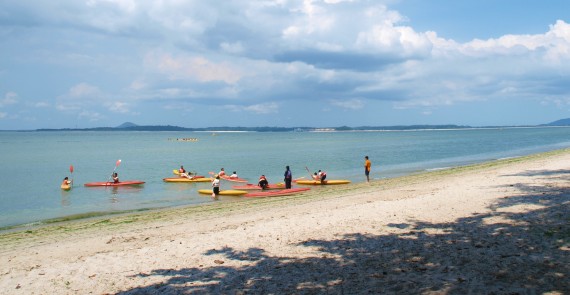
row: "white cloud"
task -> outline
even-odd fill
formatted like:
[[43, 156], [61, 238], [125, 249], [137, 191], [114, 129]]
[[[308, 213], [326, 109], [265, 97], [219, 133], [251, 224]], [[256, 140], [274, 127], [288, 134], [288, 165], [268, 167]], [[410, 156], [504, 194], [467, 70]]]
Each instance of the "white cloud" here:
[[[15, 64], [35, 56], [38, 66], [54, 72], [61, 71], [62, 77], [81, 77], [77, 84], [65, 91], [62, 85], [39, 85], [38, 89], [52, 87], [48, 93], [64, 93], [56, 97], [57, 110], [81, 112], [83, 118], [95, 120], [111, 112], [129, 114], [138, 106], [159, 101], [170, 106], [189, 100], [197, 114], [214, 100], [222, 104], [229, 102], [228, 110], [258, 114], [275, 114], [287, 106], [283, 100], [316, 100], [318, 113], [325, 104], [330, 114], [344, 108], [358, 112], [375, 100], [392, 102], [395, 108], [429, 108], [502, 99], [533, 99], [553, 102], [566, 100], [570, 70], [570, 25], [559, 19], [541, 34], [507, 34], [493, 38], [458, 42], [432, 31], [420, 32], [412, 21], [389, 7], [391, 1], [330, 0], [280, 1], [239, 1], [221, 2], [166, 0], [154, 1], [104, 0], [70, 1], [58, 4], [23, 0], [0, 4], [0, 19], [16, 29], [0, 29], [6, 44], [13, 47], [9, 53]], [[14, 89], [0, 98], [0, 108], [23, 101], [16, 95], [28, 90]], [[46, 102], [25, 102], [27, 107], [48, 107]], [[12, 69], [3, 69], [0, 75], [6, 75]], [[42, 93], [33, 96], [45, 98]]]
[[145, 57], [145, 62], [149, 67], [154, 68], [160, 72], [167, 75], [174, 80], [184, 80], [193, 79], [202, 82], [211, 82], [220, 81], [229, 84], [235, 84], [243, 77], [238, 69], [226, 62], [218, 63], [213, 62], [202, 56], [183, 56], [175, 57], [169, 54], [162, 54], [150, 53]]
[[107, 108], [111, 111], [117, 113], [129, 113], [130, 111], [129, 106], [130, 105], [124, 102], [113, 102], [109, 104], [108, 103]]
[[58, 97], [56, 101], [56, 109], [63, 111], [71, 111], [78, 110], [90, 105], [94, 105], [100, 102], [101, 100], [102, 93], [98, 87], [83, 82], [76, 85], [70, 88], [68, 92]]
[[18, 95], [14, 92], [7, 92], [4, 96], [4, 98], [0, 100], [0, 107], [5, 107], [3, 106], [15, 104], [18, 102]]
[[497, 57], [506, 56], [510, 57], [531, 58], [533, 53], [538, 53], [542, 60], [557, 62], [561, 60], [570, 60], [570, 24], [559, 19], [555, 24], [550, 26], [550, 30], [544, 34], [526, 35], [515, 35], [511, 34], [485, 40], [475, 39], [469, 42], [463, 44], [457, 43], [452, 40], [446, 40], [438, 37], [435, 33], [431, 32], [426, 35], [434, 46], [434, 54], [441, 55], [456, 56], [461, 55], [467, 57]]

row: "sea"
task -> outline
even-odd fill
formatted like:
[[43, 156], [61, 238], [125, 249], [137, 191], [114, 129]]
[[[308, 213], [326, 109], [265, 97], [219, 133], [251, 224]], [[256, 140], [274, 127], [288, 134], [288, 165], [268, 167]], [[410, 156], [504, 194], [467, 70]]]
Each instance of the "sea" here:
[[[369, 156], [372, 163], [371, 179], [380, 180], [424, 171], [435, 170], [570, 147], [570, 127], [537, 127], [533, 128], [493, 128], [445, 130], [376, 131], [340, 132], [182, 132], [92, 131], [0, 131], [0, 229], [23, 225], [35, 225], [59, 218], [88, 216], [94, 214], [106, 215], [126, 211], [185, 206], [198, 206], [214, 202], [241, 202], [249, 200], [243, 197], [222, 197], [216, 200], [207, 195], [199, 195], [197, 189], [210, 189], [210, 183], [166, 183], [163, 178], [174, 176], [172, 170], [184, 166], [186, 170], [207, 176], [224, 168], [227, 173], [237, 172], [238, 176], [256, 184], [260, 174], [266, 175], [270, 183], [282, 182], [286, 165], [290, 166], [295, 178], [306, 177], [318, 170], [326, 171], [328, 179], [348, 179], [354, 182], [364, 182], [364, 156]], [[143, 180], [146, 184], [136, 187], [84, 187], [85, 182], [108, 181], [115, 170], [121, 180]], [[62, 191], [59, 186], [65, 176], [73, 179], [74, 187], [69, 191]], [[230, 189], [234, 184], [222, 181], [222, 189]]]

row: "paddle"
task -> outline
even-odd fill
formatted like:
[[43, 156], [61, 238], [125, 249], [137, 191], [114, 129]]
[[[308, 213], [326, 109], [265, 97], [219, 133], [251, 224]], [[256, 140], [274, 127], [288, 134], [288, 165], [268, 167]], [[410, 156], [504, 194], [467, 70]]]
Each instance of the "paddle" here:
[[[71, 175], [73, 174], [74, 169], [73, 165], [70, 165], [70, 169], [69, 167]], [[71, 185], [73, 188], [73, 177], [71, 180]]]
[[314, 179], [313, 176], [309, 170], [307, 166], [305, 167], [307, 171], [311, 178], [312, 179]]

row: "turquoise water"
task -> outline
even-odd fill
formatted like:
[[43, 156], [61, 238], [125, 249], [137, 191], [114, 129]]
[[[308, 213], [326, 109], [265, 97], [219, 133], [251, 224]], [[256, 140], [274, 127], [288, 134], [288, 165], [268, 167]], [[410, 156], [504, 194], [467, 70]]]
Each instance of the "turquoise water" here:
[[[570, 147], [570, 128], [507, 128], [500, 129], [402, 131], [398, 132], [335, 132], [325, 133], [303, 132], [277, 133], [220, 133], [176, 132], [0, 132], [0, 174], [3, 184], [0, 188], [0, 227], [38, 222], [47, 219], [91, 212], [109, 212], [138, 209], [167, 207], [214, 202], [210, 197], [198, 194], [197, 189], [210, 188], [209, 183], [164, 183], [161, 178], [173, 176], [171, 172], [182, 164], [189, 170], [204, 175], [211, 171], [216, 172], [223, 167], [229, 173], [237, 171], [238, 175], [255, 183], [260, 174], [265, 174], [271, 182], [281, 182], [286, 164], [290, 166], [295, 177], [309, 177], [305, 167], [313, 171], [320, 169], [327, 171], [328, 179], [349, 179], [356, 182], [363, 181], [363, 156], [368, 155], [372, 162], [372, 178], [379, 179], [407, 174], [418, 171], [443, 168]], [[122, 161], [117, 170], [121, 180], [146, 180], [144, 186], [133, 188], [89, 188], [82, 185], [87, 182], [107, 181], [118, 159]], [[64, 176], [73, 177], [75, 186], [70, 192], [61, 191], [59, 186]], [[222, 197], [217, 202], [240, 201], [244, 198]], [[198, 138], [196, 142], [184, 142], [173, 140], [177, 138]], [[230, 189], [232, 184], [222, 181], [222, 189]], [[74, 173], [70, 174], [69, 165], [74, 165]]]

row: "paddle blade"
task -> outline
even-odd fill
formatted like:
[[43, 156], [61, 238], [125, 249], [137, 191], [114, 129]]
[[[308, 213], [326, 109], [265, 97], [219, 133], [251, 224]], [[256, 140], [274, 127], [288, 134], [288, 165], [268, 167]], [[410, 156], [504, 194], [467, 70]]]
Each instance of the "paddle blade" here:
[[120, 164], [121, 162], [120, 158], [118, 161], [117, 159], [116, 166], [117, 168]]
[[74, 169], [73, 165], [70, 165], [70, 169], [69, 167], [70, 173], [73, 173]]

